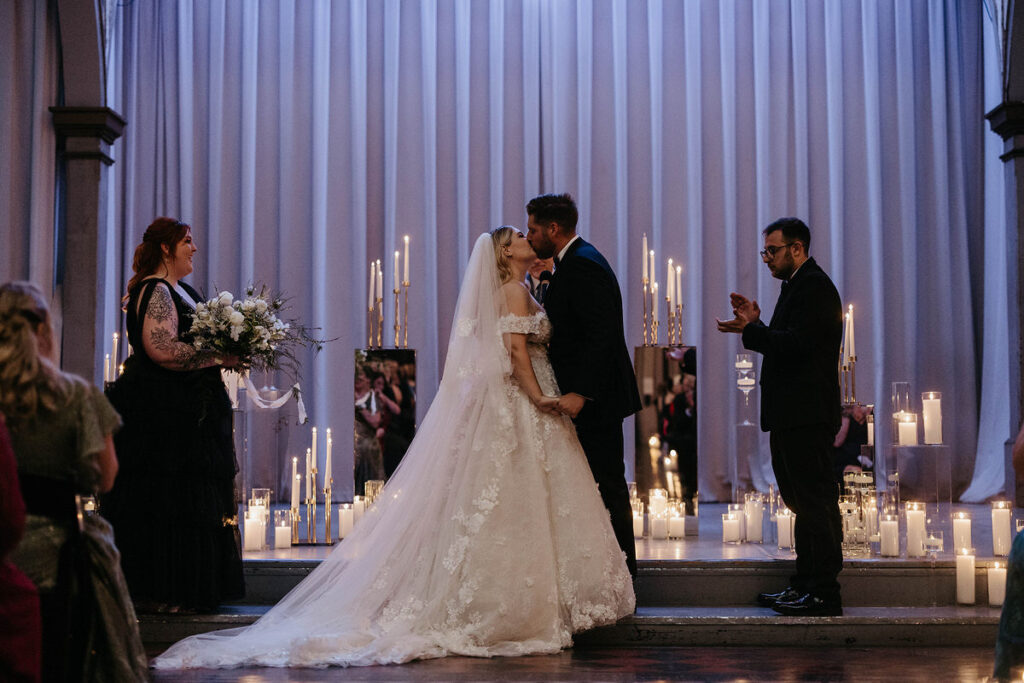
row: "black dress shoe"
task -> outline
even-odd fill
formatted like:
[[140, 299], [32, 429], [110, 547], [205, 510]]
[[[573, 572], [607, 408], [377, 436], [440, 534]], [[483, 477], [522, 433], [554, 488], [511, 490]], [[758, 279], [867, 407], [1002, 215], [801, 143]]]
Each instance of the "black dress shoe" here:
[[843, 612], [840, 599], [826, 600], [807, 593], [793, 600], [776, 602], [772, 607], [778, 613], [790, 616], [842, 616]]
[[804, 594], [793, 587], [786, 587], [783, 591], [774, 593], [760, 593], [757, 597], [758, 604], [765, 607], [772, 607], [779, 602], [786, 602], [798, 599]]

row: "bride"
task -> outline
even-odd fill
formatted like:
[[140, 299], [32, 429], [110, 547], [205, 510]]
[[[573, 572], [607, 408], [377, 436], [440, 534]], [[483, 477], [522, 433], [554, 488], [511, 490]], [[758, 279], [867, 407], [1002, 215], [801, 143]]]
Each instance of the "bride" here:
[[176, 644], [152, 662], [157, 669], [251, 666], [305, 667], [385, 664], [455, 655], [490, 657], [551, 653], [572, 645], [571, 634], [613, 622], [634, 610], [632, 582], [595, 483], [570, 421], [557, 413], [557, 386], [544, 347], [552, 330], [543, 310], [530, 296], [523, 281], [535, 254], [522, 233], [507, 225], [480, 236], [475, 244], [460, 292], [443, 377], [436, 397], [400, 466], [354, 531], [304, 580], [252, 626], [190, 637]]

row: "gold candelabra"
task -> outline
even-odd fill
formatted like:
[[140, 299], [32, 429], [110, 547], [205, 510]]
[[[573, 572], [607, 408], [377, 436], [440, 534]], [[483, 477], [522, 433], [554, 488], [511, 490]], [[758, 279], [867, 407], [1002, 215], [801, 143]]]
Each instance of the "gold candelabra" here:
[[374, 326], [376, 315], [375, 307], [371, 305], [368, 309], [368, 348], [372, 348], [374, 345], [373, 341], [374, 337]]
[[403, 341], [402, 348], [408, 348], [408, 292], [410, 284], [409, 280], [404, 280], [402, 284], [404, 292], [404, 302], [403, 325]]
[[675, 332], [676, 327], [674, 310], [669, 297], [665, 298], [667, 310], [667, 345], [671, 347], [676, 345]]
[[842, 404], [857, 404], [856, 393], [855, 370], [856, 356], [851, 356], [847, 364], [840, 364], [840, 376], [842, 399]]
[[377, 308], [377, 348], [382, 348], [382, 332], [384, 320], [383, 313], [383, 298], [379, 296], [376, 300]]
[[643, 345], [646, 346], [650, 345], [649, 343], [648, 328], [648, 313], [647, 309], [648, 287], [649, 282], [647, 277], [642, 278], [643, 292]]
[[312, 544], [316, 544], [316, 503], [317, 505], [316, 491], [317, 468], [313, 467], [310, 471], [310, 489], [312, 496], [306, 500], [307, 514], [307, 543]]
[[299, 542], [299, 533], [300, 511], [300, 507], [296, 506], [291, 508], [291, 539], [292, 545], [297, 545]]
[[393, 327], [394, 333], [394, 347], [399, 349], [400, 331], [399, 302], [400, 289], [397, 287], [393, 289], [394, 299], [394, 323]]
[[333, 545], [334, 542], [332, 528], [332, 515], [331, 511], [332, 505], [332, 489], [333, 477], [327, 479], [325, 488], [323, 489], [325, 496], [325, 545]]
[[676, 307], [676, 325], [677, 329], [676, 334], [676, 340], [678, 345], [683, 346], [682, 324], [682, 304], [677, 302]]

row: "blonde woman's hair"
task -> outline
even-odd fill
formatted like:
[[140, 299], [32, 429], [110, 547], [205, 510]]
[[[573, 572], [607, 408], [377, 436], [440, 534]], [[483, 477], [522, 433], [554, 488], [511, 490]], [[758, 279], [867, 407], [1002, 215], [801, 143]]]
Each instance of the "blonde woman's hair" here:
[[51, 334], [49, 311], [41, 290], [31, 282], [18, 281], [0, 285], [0, 410], [12, 430], [16, 430], [19, 423], [32, 417], [39, 411], [54, 412], [66, 401], [71, 382], [39, 350], [37, 331], [43, 325], [45, 333]]
[[512, 277], [512, 271], [508, 256], [505, 255], [503, 249], [511, 245], [516, 228], [507, 225], [498, 227], [490, 232], [493, 244], [498, 274], [501, 280], [502, 284], [509, 282]]

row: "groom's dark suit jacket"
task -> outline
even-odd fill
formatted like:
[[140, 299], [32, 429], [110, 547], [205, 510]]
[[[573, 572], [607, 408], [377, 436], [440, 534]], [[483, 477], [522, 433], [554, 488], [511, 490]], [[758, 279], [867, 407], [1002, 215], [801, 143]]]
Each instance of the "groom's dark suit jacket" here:
[[761, 430], [767, 431], [817, 425], [827, 425], [834, 434], [840, 426], [840, 390], [838, 378], [839, 347], [842, 335], [842, 306], [840, 296], [831, 280], [813, 258], [809, 258], [782, 288], [769, 326], [760, 322], [748, 324], [743, 330], [742, 339], [744, 347], [763, 354], [761, 373]]
[[605, 417], [619, 420], [639, 410], [641, 406], [636, 379], [624, 339], [622, 301], [617, 279], [605, 258], [591, 245], [580, 238], [575, 241], [557, 264], [544, 301], [545, 309], [554, 329], [549, 346], [549, 356], [561, 393], [575, 392], [591, 400], [595, 411]]

